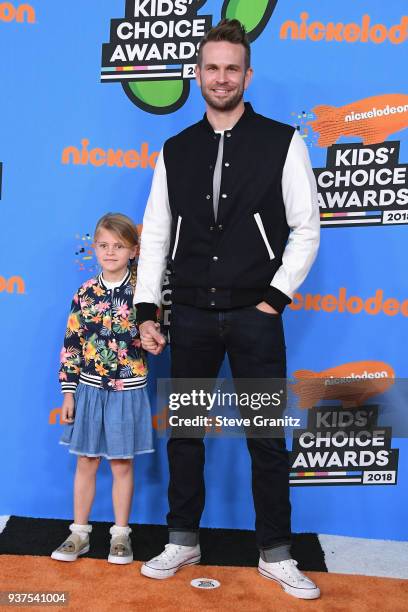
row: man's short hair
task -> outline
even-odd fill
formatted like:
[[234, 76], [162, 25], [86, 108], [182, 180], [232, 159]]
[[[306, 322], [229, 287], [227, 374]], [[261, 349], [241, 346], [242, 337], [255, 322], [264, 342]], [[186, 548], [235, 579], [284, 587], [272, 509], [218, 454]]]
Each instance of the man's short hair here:
[[209, 30], [201, 41], [198, 54], [197, 64], [201, 67], [202, 63], [203, 49], [208, 42], [229, 42], [233, 44], [242, 44], [245, 50], [245, 71], [250, 67], [251, 61], [251, 52], [250, 45], [245, 28], [239, 20], [235, 19], [223, 19], [214, 27]]

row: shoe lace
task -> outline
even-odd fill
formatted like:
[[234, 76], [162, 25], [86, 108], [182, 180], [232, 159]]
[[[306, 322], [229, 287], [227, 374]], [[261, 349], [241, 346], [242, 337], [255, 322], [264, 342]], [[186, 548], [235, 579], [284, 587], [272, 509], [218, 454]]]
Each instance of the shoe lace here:
[[289, 577], [299, 582], [308, 582], [307, 576], [305, 576], [298, 570], [297, 565], [298, 565], [297, 561], [293, 559], [290, 559], [283, 562], [280, 562], [280, 566], [284, 573]]
[[294, 570], [297, 570], [297, 561], [293, 559], [287, 559], [289, 560], [281, 561], [280, 563], [281, 567], [286, 573], [290, 573]]
[[181, 549], [181, 546], [175, 544], [169, 543], [165, 545], [165, 548], [163, 552], [154, 559], [156, 559], [162, 561], [168, 562], [172, 560], [177, 554]]

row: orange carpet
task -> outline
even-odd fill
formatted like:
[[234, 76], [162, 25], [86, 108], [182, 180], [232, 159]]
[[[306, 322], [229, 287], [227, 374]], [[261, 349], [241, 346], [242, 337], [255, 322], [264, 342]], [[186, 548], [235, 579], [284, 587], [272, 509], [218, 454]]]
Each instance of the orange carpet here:
[[[278, 585], [258, 575], [257, 569], [208, 566], [194, 566], [183, 570], [171, 579], [158, 581], [142, 577], [139, 573], [140, 562], [136, 562], [129, 566], [113, 566], [105, 561], [85, 558], [73, 563], [60, 563], [45, 557], [2, 555], [0, 559], [0, 590], [45, 591], [68, 591], [71, 598], [67, 607], [58, 608], [81, 612], [109, 612], [113, 609], [119, 612], [135, 611], [198, 612], [226, 611], [243, 612], [312, 610], [316, 612], [408, 612], [408, 581], [392, 579], [322, 573], [308, 573], [321, 588], [322, 598], [312, 601], [301, 601], [285, 594]], [[199, 590], [189, 586], [192, 578], [215, 578], [221, 582], [221, 587], [212, 591]], [[35, 606], [36, 610], [46, 610], [45, 606]], [[1, 610], [11, 610], [2, 605]]]

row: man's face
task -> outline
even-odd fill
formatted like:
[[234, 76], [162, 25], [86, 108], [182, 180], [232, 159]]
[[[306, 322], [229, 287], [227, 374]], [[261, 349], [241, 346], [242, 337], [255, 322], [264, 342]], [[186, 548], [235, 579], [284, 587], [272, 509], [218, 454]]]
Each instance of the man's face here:
[[230, 111], [236, 108], [242, 100], [244, 92], [248, 87], [252, 77], [252, 69], [245, 70], [245, 49], [242, 45], [221, 41], [223, 42], [209, 42], [204, 47], [201, 67], [197, 65], [196, 74], [196, 80], [201, 89], [203, 96], [209, 107], [219, 111]]

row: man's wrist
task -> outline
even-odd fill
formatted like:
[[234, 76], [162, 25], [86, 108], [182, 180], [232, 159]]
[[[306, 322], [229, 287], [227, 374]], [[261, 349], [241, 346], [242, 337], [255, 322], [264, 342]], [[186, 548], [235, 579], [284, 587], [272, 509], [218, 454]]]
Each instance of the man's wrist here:
[[136, 310], [136, 320], [138, 325], [140, 325], [146, 321], [150, 321], [157, 322], [157, 314], [158, 308], [156, 304], [150, 303], [139, 303], [135, 304]]
[[270, 286], [267, 291], [263, 298], [263, 302], [264, 301], [272, 307], [280, 314], [281, 314], [286, 306], [292, 302], [291, 298], [290, 298], [285, 294], [275, 287]]

